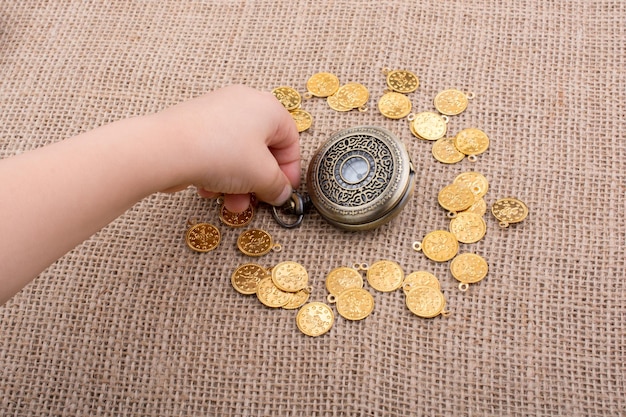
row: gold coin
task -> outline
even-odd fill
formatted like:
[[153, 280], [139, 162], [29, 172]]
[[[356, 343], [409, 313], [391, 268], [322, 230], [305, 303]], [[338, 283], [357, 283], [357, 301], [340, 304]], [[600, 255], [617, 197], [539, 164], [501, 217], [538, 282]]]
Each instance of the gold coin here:
[[304, 110], [300, 109], [296, 109], [289, 112], [293, 119], [296, 125], [298, 132], [302, 132], [310, 128], [313, 120], [311, 114]]
[[411, 121], [414, 135], [421, 139], [434, 141], [443, 137], [447, 131], [447, 123], [445, 118], [438, 114], [433, 112], [422, 112], [415, 114]]
[[269, 271], [265, 268], [259, 265], [250, 263], [239, 266], [231, 276], [231, 282], [236, 291], [244, 295], [254, 294], [257, 292], [257, 288], [259, 283], [262, 279], [271, 277]]
[[279, 289], [273, 282], [271, 277], [262, 278], [258, 284], [256, 293], [258, 298], [261, 303], [269, 307], [276, 308], [284, 306], [292, 300], [294, 294]]
[[220, 208], [219, 219], [225, 224], [232, 227], [243, 227], [251, 223], [254, 216], [254, 209], [252, 205], [251, 205], [245, 210], [241, 212], [231, 212], [222, 204]]
[[466, 128], [457, 133], [454, 140], [455, 147], [461, 152], [467, 155], [477, 155], [483, 153], [488, 149], [490, 141], [487, 135], [482, 130], [475, 128]]
[[272, 90], [272, 94], [276, 97], [287, 110], [291, 111], [296, 109], [300, 107], [301, 101], [302, 99], [298, 91], [290, 87], [282, 86], [276, 88]]
[[506, 198], [496, 201], [492, 206], [491, 211], [495, 218], [499, 220], [502, 227], [507, 227], [509, 224], [521, 222], [526, 218], [529, 212], [528, 208], [525, 203], [515, 198]]
[[336, 93], [337, 99], [341, 106], [345, 107], [354, 108], [359, 108], [365, 105], [369, 99], [369, 92], [365, 86], [361, 84], [357, 83], [347, 83], [339, 88]]
[[368, 268], [366, 277], [370, 286], [375, 289], [382, 292], [390, 292], [400, 288], [404, 279], [404, 272], [399, 264], [395, 262], [386, 260], [382, 260], [374, 263]]
[[338, 89], [340, 85], [338, 77], [331, 73], [325, 72], [321, 72], [315, 74], [308, 79], [306, 83], [306, 87], [308, 92], [312, 95], [318, 97], [327, 97], [335, 93]]
[[489, 184], [486, 178], [481, 174], [477, 172], [470, 171], [461, 174], [457, 176], [453, 182], [464, 185], [470, 189], [474, 194], [477, 198], [481, 198], [486, 195], [489, 187]]
[[445, 262], [453, 258], [457, 255], [459, 248], [458, 240], [456, 238], [453, 233], [443, 230], [437, 230], [427, 234], [424, 238], [421, 243], [414, 244], [414, 249], [422, 251], [426, 257], [437, 262]]
[[426, 271], [417, 271], [411, 273], [407, 275], [403, 282], [402, 287], [409, 291], [413, 288], [420, 286], [426, 286], [434, 288], [440, 291], [441, 287], [440, 282], [436, 276]]
[[447, 89], [437, 94], [434, 100], [434, 106], [439, 112], [445, 115], [458, 115], [466, 109], [468, 105], [468, 96], [464, 93], [456, 89]]
[[416, 90], [419, 86], [419, 80], [417, 76], [411, 72], [406, 70], [393, 70], [388, 73], [386, 80], [388, 87], [395, 92], [402, 93], [410, 93]]
[[488, 272], [488, 265], [485, 259], [476, 254], [470, 253], [459, 254], [456, 258], [454, 258], [450, 264], [450, 269], [453, 276], [462, 283], [466, 284], [478, 282], [485, 278]]
[[286, 304], [281, 308], [288, 309], [295, 309], [299, 308], [305, 304], [309, 299], [310, 295], [310, 291], [303, 289], [299, 291], [294, 293], [293, 294], [291, 301]]
[[465, 158], [465, 154], [459, 151], [454, 145], [454, 138], [446, 137], [437, 140], [433, 145], [432, 153], [436, 160], [447, 164], [451, 164], [459, 162]]
[[410, 99], [403, 94], [392, 92], [388, 92], [381, 97], [378, 103], [379, 111], [386, 117], [393, 119], [400, 119], [406, 117], [410, 113], [412, 106]]
[[299, 291], [307, 286], [309, 278], [307, 271], [301, 264], [291, 261], [286, 261], [280, 263], [273, 268], [271, 274], [274, 284], [281, 290], [293, 293]]
[[191, 226], [186, 233], [186, 242], [189, 248], [198, 252], [208, 252], [214, 249], [219, 245], [221, 238], [219, 230], [214, 226], [208, 223], [198, 223]]
[[441, 189], [438, 195], [438, 202], [443, 208], [452, 212], [459, 212], [468, 209], [476, 200], [474, 193], [467, 187], [461, 184], [453, 183]]
[[361, 274], [355, 269], [347, 267], [338, 267], [329, 272], [325, 280], [326, 287], [330, 294], [337, 296], [338, 295], [345, 290], [352, 288], [362, 288], [364, 283]]
[[278, 249], [281, 245], [275, 245], [270, 234], [264, 230], [258, 229], [251, 229], [242, 233], [237, 240], [237, 245], [241, 252], [242, 252], [246, 255], [256, 257], [262, 256], [268, 253], [273, 249]]
[[482, 217], [486, 213], [487, 207], [486, 201], [482, 198], [478, 198], [475, 203], [466, 210], [463, 212], [471, 212], [479, 215]]
[[352, 110], [352, 107], [346, 106], [340, 103], [338, 97], [337, 93], [327, 97], [327, 102], [328, 104], [333, 110], [341, 112], [346, 112]]
[[466, 243], [468, 244], [477, 242], [483, 238], [486, 232], [486, 223], [480, 215], [466, 211], [457, 214], [450, 222], [450, 230], [455, 236], [459, 242]]
[[319, 302], [312, 302], [303, 306], [298, 312], [296, 316], [296, 322], [297, 326], [302, 333], [314, 337], [319, 336], [329, 331], [333, 325], [334, 321], [334, 315], [332, 309], [326, 304]]
[[406, 304], [410, 311], [416, 315], [423, 318], [432, 318], [441, 314], [445, 307], [446, 303], [444, 295], [440, 291], [435, 288], [427, 286], [419, 286], [412, 289], [406, 293]]
[[349, 320], [361, 320], [368, 316], [374, 309], [374, 298], [367, 290], [360, 288], [353, 288], [346, 290], [339, 295], [335, 297], [335, 300], [338, 313], [343, 317]]

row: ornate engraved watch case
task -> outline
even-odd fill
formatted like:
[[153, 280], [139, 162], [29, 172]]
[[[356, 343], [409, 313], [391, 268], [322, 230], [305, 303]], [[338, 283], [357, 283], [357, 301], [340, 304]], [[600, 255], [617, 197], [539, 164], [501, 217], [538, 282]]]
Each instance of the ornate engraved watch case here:
[[335, 226], [349, 230], [365, 230], [377, 227], [389, 221], [399, 213], [408, 201], [413, 191], [415, 183], [415, 171], [405, 146], [395, 135], [383, 128], [370, 126], [360, 126], [342, 130], [332, 135], [317, 151], [311, 159], [308, 169], [306, 183], [309, 196], [313, 204], [322, 217]]

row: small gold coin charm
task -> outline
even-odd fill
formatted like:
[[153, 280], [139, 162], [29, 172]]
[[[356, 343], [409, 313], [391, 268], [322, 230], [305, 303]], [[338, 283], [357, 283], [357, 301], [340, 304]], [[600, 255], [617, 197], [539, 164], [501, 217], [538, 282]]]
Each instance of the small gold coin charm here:
[[406, 294], [406, 304], [410, 311], [416, 315], [423, 318], [432, 318], [442, 314], [446, 304], [445, 297], [440, 291], [435, 288], [427, 286], [419, 286], [409, 290]]
[[415, 136], [421, 139], [433, 141], [440, 139], [447, 133], [447, 117], [433, 112], [421, 112], [414, 115], [409, 115], [411, 131]]
[[262, 279], [271, 277], [269, 271], [265, 268], [259, 265], [250, 263], [239, 266], [234, 272], [231, 277], [231, 282], [236, 291], [246, 295], [255, 294], [259, 283]]
[[501, 227], [506, 228], [511, 224], [521, 222], [528, 216], [529, 210], [525, 203], [515, 198], [505, 198], [497, 201], [493, 204], [491, 210], [494, 217], [498, 220]]
[[404, 279], [404, 272], [399, 264], [395, 262], [386, 260], [382, 260], [376, 262], [369, 267], [366, 277], [370, 286], [375, 289], [382, 292], [390, 292], [400, 288]]
[[296, 125], [298, 132], [302, 132], [310, 128], [312, 125], [313, 120], [311, 114], [304, 110], [300, 109], [296, 109], [289, 112], [293, 119]]
[[321, 72], [315, 74], [308, 79], [306, 85], [307, 90], [312, 96], [321, 97], [327, 97], [337, 92], [340, 86], [340, 82], [338, 78], [334, 74], [326, 72]]
[[222, 204], [220, 208], [219, 219], [225, 224], [232, 227], [242, 227], [246, 226], [251, 223], [254, 216], [254, 209], [252, 204], [245, 210], [241, 212], [232, 212], [226, 209], [225, 205]]
[[189, 248], [198, 252], [208, 252], [214, 249], [219, 245], [221, 238], [219, 230], [211, 224], [207, 223], [196, 223], [191, 225], [186, 234], [186, 242]]
[[470, 253], [464, 253], [454, 258], [450, 264], [450, 269], [453, 276], [460, 282], [459, 289], [462, 291], [467, 291], [469, 284], [481, 281], [488, 274], [488, 265], [485, 259], [476, 254]]
[[467, 209], [475, 202], [476, 198], [473, 192], [465, 186], [461, 184], [453, 183], [441, 189], [438, 195], [438, 202], [442, 207], [452, 213], [456, 213]]
[[454, 140], [455, 147], [461, 152], [467, 155], [474, 157], [475, 161], [475, 156], [484, 152], [488, 149], [490, 142], [488, 137], [482, 130], [475, 128], [466, 128], [457, 133]]
[[319, 302], [312, 302], [303, 306], [298, 312], [296, 318], [296, 324], [300, 331], [306, 335], [313, 337], [319, 336], [329, 331], [333, 325], [334, 321], [334, 314], [331, 308], [326, 304]]
[[446, 137], [437, 140], [433, 145], [432, 149], [432, 153], [435, 159], [443, 163], [450, 164], [456, 163], [462, 161], [466, 155], [456, 149], [454, 142], [454, 138]]
[[410, 93], [416, 90], [419, 86], [419, 80], [417, 76], [411, 72], [406, 70], [393, 70], [387, 72], [386, 82], [388, 86], [392, 91], [400, 93]]
[[423, 252], [425, 256], [434, 261], [439, 262], [445, 262], [453, 258], [457, 255], [459, 248], [458, 240], [456, 238], [453, 233], [443, 230], [437, 230], [427, 234], [421, 242], [413, 242], [413, 248], [414, 250]]
[[266, 254], [273, 250], [278, 251], [282, 250], [282, 245], [274, 243], [270, 234], [264, 230], [258, 229], [251, 229], [242, 233], [237, 240], [237, 245], [241, 252], [249, 256], [258, 257]]
[[405, 291], [410, 291], [410, 289], [421, 286], [426, 286], [434, 288], [440, 291], [441, 287], [440, 282], [436, 276], [426, 271], [417, 271], [411, 273], [407, 275], [403, 282], [402, 286]]
[[451, 116], [460, 114], [462, 112], [467, 108], [469, 99], [473, 98], [473, 94], [466, 95], [465, 93], [456, 89], [447, 89], [437, 94], [434, 100], [434, 106], [442, 114]]
[[485, 215], [487, 208], [487, 206], [486, 201], [482, 198], [480, 198], [473, 204], [464, 212], [471, 212], [480, 215], [481, 217]]
[[286, 304], [281, 308], [290, 310], [299, 308], [306, 303], [309, 299], [310, 295], [310, 291], [307, 289], [303, 289], [299, 291], [294, 293], [293, 294], [292, 299]]
[[487, 179], [481, 174], [477, 172], [469, 171], [471, 172], [466, 172], [459, 175], [455, 178], [454, 183], [461, 184], [469, 188], [474, 194], [477, 198], [481, 198], [487, 193], [489, 186]]
[[359, 83], [348, 83], [340, 87], [335, 94], [340, 105], [343, 107], [352, 109], [357, 108], [360, 110], [364, 110], [365, 106], [369, 99], [369, 92], [365, 86]]
[[368, 316], [373, 311], [375, 302], [373, 297], [367, 290], [360, 288], [354, 288], [350, 289], [347, 289], [337, 296], [330, 294], [328, 297], [328, 301], [332, 303], [336, 303], [338, 313], [343, 317], [349, 320], [361, 320]]
[[388, 92], [381, 97], [378, 103], [379, 111], [386, 117], [392, 119], [400, 119], [406, 117], [410, 113], [412, 106], [410, 99], [403, 94], [392, 92]]
[[338, 98], [337, 93], [327, 97], [327, 102], [328, 104], [333, 110], [341, 112], [346, 112], [352, 110], [352, 107], [346, 106], [341, 103], [340, 103]]
[[353, 268], [345, 267], [338, 267], [329, 272], [326, 278], [326, 287], [329, 293], [336, 296], [348, 289], [355, 288], [362, 288], [364, 283], [361, 274]]
[[281, 290], [274, 284], [271, 277], [262, 278], [258, 284], [256, 293], [258, 298], [261, 303], [269, 307], [274, 308], [282, 307], [291, 301], [293, 297], [292, 293]]
[[302, 99], [298, 91], [291, 87], [282, 86], [276, 88], [272, 90], [272, 94], [276, 97], [287, 110], [291, 111], [296, 109], [300, 107]]
[[303, 289], [307, 287], [309, 277], [305, 268], [297, 262], [290, 261], [286, 261], [280, 263], [273, 268], [272, 269], [271, 274], [272, 280], [277, 287], [282, 290], [293, 293]]
[[486, 232], [486, 223], [480, 215], [466, 211], [457, 214], [450, 222], [450, 230], [455, 236], [459, 242], [466, 243], [468, 244], [477, 242], [483, 238]]

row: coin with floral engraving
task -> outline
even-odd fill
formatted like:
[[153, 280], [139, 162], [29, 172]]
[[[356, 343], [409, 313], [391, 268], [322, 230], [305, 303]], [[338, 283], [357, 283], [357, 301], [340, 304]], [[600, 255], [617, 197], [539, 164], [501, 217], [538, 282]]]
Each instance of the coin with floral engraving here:
[[291, 300], [281, 308], [290, 310], [299, 308], [305, 304], [310, 298], [310, 293], [309, 289], [304, 289], [294, 292]]
[[232, 212], [227, 209], [223, 203], [220, 208], [219, 217], [222, 222], [227, 225], [233, 227], [243, 227], [251, 223], [254, 216], [254, 209], [251, 203], [248, 208], [241, 212]]
[[272, 93], [287, 110], [291, 111], [296, 109], [300, 107], [302, 99], [298, 91], [291, 87], [283, 86], [272, 89]]
[[341, 112], [346, 112], [352, 110], [352, 107], [348, 106], [345, 105], [339, 102], [339, 99], [337, 93], [336, 93], [327, 97], [327, 102], [328, 104], [333, 110]]
[[414, 135], [421, 139], [433, 141], [443, 138], [447, 131], [447, 119], [434, 112], [424, 111], [411, 116], [409, 120], [412, 125], [412, 129], [411, 130]]
[[467, 128], [458, 132], [454, 140], [455, 147], [461, 152], [467, 155], [475, 156], [484, 152], [488, 149], [490, 142], [489, 137], [482, 130], [475, 128]]
[[410, 311], [416, 315], [423, 318], [432, 318], [441, 314], [446, 306], [445, 298], [441, 291], [435, 288], [428, 286], [417, 286], [406, 292], [406, 304]]
[[329, 297], [329, 301], [332, 300], [336, 303], [338, 313], [343, 317], [349, 320], [361, 320], [368, 316], [373, 311], [375, 303], [372, 295], [367, 290], [360, 288], [352, 288], [344, 291], [337, 296]]
[[452, 182], [464, 185], [470, 189], [475, 195], [478, 198], [485, 196], [489, 188], [489, 183], [485, 176], [480, 173], [471, 171], [459, 174]]
[[338, 295], [346, 289], [355, 288], [362, 288], [364, 284], [362, 276], [356, 269], [348, 267], [338, 267], [328, 273], [325, 281], [326, 287], [330, 294]]
[[451, 116], [460, 114], [462, 112], [467, 108], [469, 97], [463, 92], [456, 89], [447, 89], [437, 94], [434, 100], [434, 106], [442, 114]]
[[486, 224], [481, 215], [466, 211], [458, 213], [452, 220], [451, 218], [449, 229], [455, 236], [459, 242], [468, 244], [477, 242], [485, 236], [486, 230]]
[[261, 303], [269, 307], [276, 308], [282, 307], [292, 300], [293, 294], [279, 289], [274, 283], [271, 277], [265, 277], [259, 282], [257, 288], [257, 297]]
[[207, 223], [201, 223], [203, 222], [194, 224], [187, 230], [186, 237], [186, 242], [189, 248], [198, 252], [208, 252], [216, 248], [219, 244], [221, 239], [221, 235], [218, 229], [214, 225]]
[[434, 261], [439, 262], [445, 262], [453, 258], [457, 255], [459, 248], [459, 243], [455, 236], [450, 232], [443, 230], [437, 230], [427, 234], [423, 239], [422, 242], [415, 242], [413, 245], [414, 250], [423, 252], [425, 256]]
[[348, 107], [352, 109], [356, 108], [360, 108], [368, 102], [369, 98], [369, 91], [365, 86], [359, 83], [351, 82], [340, 87], [335, 94], [339, 103], [343, 107]]
[[379, 111], [386, 117], [392, 119], [400, 119], [406, 117], [410, 113], [412, 106], [410, 99], [406, 95], [394, 92], [387, 92], [379, 100], [378, 105]]
[[296, 125], [297, 129], [300, 133], [309, 129], [312, 125], [313, 120], [311, 114], [304, 110], [300, 109], [296, 109], [289, 112]]
[[285, 261], [275, 265], [272, 269], [271, 274], [272, 280], [277, 287], [284, 291], [291, 292], [296, 292], [307, 287], [309, 278], [308, 273], [302, 264], [292, 261]]
[[406, 292], [415, 287], [422, 286], [428, 286], [440, 290], [441, 288], [440, 282], [436, 276], [426, 271], [415, 271], [406, 276], [402, 285], [402, 287]]
[[438, 202], [443, 208], [453, 213], [459, 212], [467, 209], [475, 202], [476, 198], [473, 192], [469, 188], [462, 184], [454, 183], [442, 188], [438, 194]]
[[491, 210], [494, 217], [500, 221], [500, 227], [507, 227], [509, 224], [521, 222], [528, 216], [529, 210], [526, 204], [520, 200], [515, 198], [504, 198], [496, 201], [492, 206]]
[[407, 70], [392, 70], [387, 73], [386, 81], [388, 86], [392, 91], [400, 93], [410, 93], [416, 90], [419, 86], [419, 80], [417, 76], [413, 73]]
[[240, 266], [235, 270], [231, 277], [231, 282], [235, 290], [242, 294], [248, 295], [256, 293], [259, 282], [263, 279], [271, 277], [269, 271], [265, 268], [263, 266], [252, 263], [248, 263]]
[[463, 253], [454, 258], [450, 264], [450, 269], [452, 274], [459, 282], [467, 284], [478, 282], [485, 278], [488, 272], [488, 265], [486, 260], [479, 255], [472, 253]]
[[433, 156], [439, 161], [443, 163], [449, 164], [453, 164], [462, 161], [466, 155], [459, 151], [454, 145], [454, 138], [448, 137], [443, 138], [439, 139], [433, 144], [432, 151]]
[[300, 331], [305, 334], [312, 337], [316, 337], [326, 333], [332, 328], [334, 321], [334, 314], [330, 306], [324, 303], [318, 302], [311, 302], [301, 307], [296, 316], [296, 324]]
[[371, 287], [382, 292], [390, 292], [400, 288], [404, 279], [404, 272], [401, 266], [397, 262], [386, 260], [382, 260], [374, 263], [368, 268], [366, 276], [368, 282]]
[[320, 72], [313, 75], [307, 80], [306, 85], [307, 91], [312, 95], [318, 97], [327, 97], [333, 94], [337, 91], [340, 86], [340, 82], [337, 76], [331, 73], [325, 72]]

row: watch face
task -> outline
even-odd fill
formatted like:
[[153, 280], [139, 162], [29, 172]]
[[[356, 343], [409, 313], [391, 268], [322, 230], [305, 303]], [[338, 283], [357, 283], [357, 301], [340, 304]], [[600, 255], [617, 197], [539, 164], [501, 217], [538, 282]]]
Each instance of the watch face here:
[[388, 221], [398, 213], [407, 201], [414, 187], [414, 173], [411, 161], [402, 142], [390, 132], [379, 127], [363, 126], [343, 130], [334, 134], [318, 150], [310, 162], [307, 178], [308, 192], [315, 207], [326, 220], [340, 227], [353, 230], [367, 229], [375, 227]]

